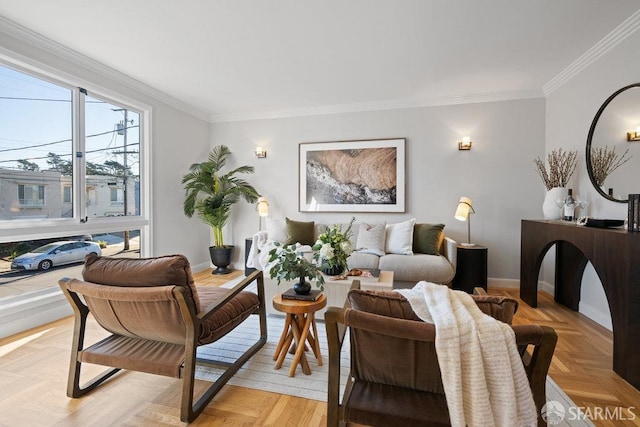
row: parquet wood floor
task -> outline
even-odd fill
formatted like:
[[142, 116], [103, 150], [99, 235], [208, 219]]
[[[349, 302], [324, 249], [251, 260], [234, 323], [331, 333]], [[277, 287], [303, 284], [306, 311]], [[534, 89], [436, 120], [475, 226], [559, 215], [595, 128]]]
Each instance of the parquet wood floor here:
[[[72, 318], [66, 318], [0, 341], [0, 426], [164, 426], [183, 425], [179, 419], [180, 382], [174, 379], [133, 372], [120, 374], [97, 390], [82, 399], [68, 399], [65, 394], [72, 326]], [[585, 317], [554, 303], [550, 296], [541, 292], [539, 299], [539, 308], [533, 309], [522, 303], [513, 323], [537, 323], [550, 325], [557, 330], [560, 338], [550, 372], [551, 376], [574, 401], [577, 405], [589, 408], [615, 408], [640, 407], [640, 393], [611, 371], [611, 333]], [[228, 385], [212, 402], [192, 425], [197, 426], [261, 426], [266, 425], [289, 426], [326, 426], [326, 403]], [[216, 277], [205, 271], [194, 275], [198, 284], [220, 285], [232, 276]], [[594, 420], [597, 426], [640, 425], [640, 419], [633, 420]], [[518, 290], [494, 289], [489, 293], [510, 295], [517, 298]], [[87, 336], [98, 338], [103, 334], [95, 325], [88, 332]]]
[[537, 309], [532, 308], [519, 299], [519, 289], [490, 289], [489, 294], [506, 295], [519, 300], [520, 304], [513, 323], [518, 324], [534, 323], [554, 327], [559, 337], [549, 374], [552, 378], [573, 401], [578, 407], [582, 407], [596, 425], [605, 426], [640, 425], [640, 392], [616, 374], [612, 369], [612, 333], [605, 328], [581, 314], [555, 303], [553, 297], [543, 292], [539, 292]]

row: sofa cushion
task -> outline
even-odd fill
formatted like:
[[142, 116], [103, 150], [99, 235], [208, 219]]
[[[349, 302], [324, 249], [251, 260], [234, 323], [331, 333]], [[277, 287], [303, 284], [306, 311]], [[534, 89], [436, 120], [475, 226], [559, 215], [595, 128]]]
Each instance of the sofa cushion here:
[[313, 245], [315, 242], [314, 235], [315, 229], [313, 221], [308, 222], [296, 221], [286, 218], [286, 223], [287, 239], [284, 243], [288, 245], [298, 243], [302, 245]]
[[281, 220], [267, 217], [265, 220], [267, 235], [267, 240], [272, 242], [276, 242], [283, 243], [287, 240], [287, 231], [286, 224]]
[[378, 269], [380, 257], [376, 255], [368, 253], [360, 252], [352, 252], [350, 256], [347, 259], [348, 268], [350, 269], [354, 268], [367, 269]]
[[368, 253], [380, 256], [384, 255], [385, 244], [386, 222], [373, 225], [366, 224], [364, 223], [360, 224], [356, 246], [356, 250], [359, 252]]
[[413, 252], [431, 255], [439, 255], [443, 243], [444, 237], [443, 229], [445, 228], [444, 224], [434, 224], [420, 223], [414, 225], [413, 240]]
[[415, 221], [415, 218], [398, 223], [392, 224], [387, 224], [385, 234], [385, 253], [390, 253], [404, 255], [413, 255], [412, 245], [413, 247], [413, 233]]
[[447, 258], [441, 255], [414, 254], [413, 256], [408, 256], [393, 254], [388, 254], [380, 258], [378, 268], [382, 270], [394, 271], [394, 281], [412, 281], [416, 283], [421, 280], [425, 280], [440, 284], [445, 284], [450, 282], [453, 278], [455, 274], [453, 267]]

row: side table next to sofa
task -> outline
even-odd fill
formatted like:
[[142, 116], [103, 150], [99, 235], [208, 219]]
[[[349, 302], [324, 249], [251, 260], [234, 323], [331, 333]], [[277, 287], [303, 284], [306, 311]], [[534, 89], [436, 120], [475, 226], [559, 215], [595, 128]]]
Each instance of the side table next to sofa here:
[[457, 245], [457, 264], [456, 273], [452, 283], [453, 289], [462, 290], [468, 293], [473, 293], [474, 287], [481, 287], [487, 291], [487, 270], [488, 248], [484, 246], [478, 245], [469, 246], [465, 245]]

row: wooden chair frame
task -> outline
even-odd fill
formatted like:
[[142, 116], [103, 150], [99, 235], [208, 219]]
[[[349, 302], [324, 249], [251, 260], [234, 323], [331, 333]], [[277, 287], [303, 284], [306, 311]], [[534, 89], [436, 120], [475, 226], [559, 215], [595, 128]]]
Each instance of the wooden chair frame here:
[[[180, 377], [182, 381], [182, 397], [180, 417], [182, 421], [189, 422], [194, 420], [242, 365], [266, 343], [267, 336], [266, 313], [264, 295], [263, 271], [257, 270], [225, 293], [224, 297], [197, 313], [192, 299], [186, 297], [188, 291], [186, 287], [175, 286], [172, 292], [179, 305], [186, 327], [185, 344], [181, 345], [166, 343], [170, 351], [178, 357], [183, 356], [184, 362], [180, 370]], [[255, 280], [260, 304], [255, 313], [260, 317], [260, 338], [233, 363], [220, 362], [196, 357], [201, 322], [212, 316], [235, 296], [246, 288]], [[67, 396], [74, 398], [81, 397], [94, 389], [125, 367], [113, 368], [105, 371], [83, 385], [80, 385], [82, 363], [80, 357], [85, 345], [85, 334], [89, 309], [78, 293], [69, 290], [67, 284], [72, 279], [64, 278], [59, 281], [61, 289], [73, 308], [74, 314], [74, 330], [67, 388]], [[194, 404], [194, 389], [196, 364], [205, 364], [226, 368], [223, 374], [205, 390]]]

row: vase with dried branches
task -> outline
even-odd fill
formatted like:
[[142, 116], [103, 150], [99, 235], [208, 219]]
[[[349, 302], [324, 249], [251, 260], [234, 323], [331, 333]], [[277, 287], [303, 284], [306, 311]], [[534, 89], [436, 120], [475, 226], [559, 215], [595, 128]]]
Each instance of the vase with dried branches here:
[[547, 190], [557, 187], [566, 187], [569, 179], [575, 171], [577, 164], [578, 151], [566, 151], [561, 148], [550, 151], [552, 152], [547, 155], [547, 161], [549, 165], [548, 171], [544, 162], [538, 156], [534, 161], [537, 168], [537, 172], [542, 179]]
[[591, 165], [593, 177], [599, 187], [603, 187], [607, 177], [618, 168], [631, 159], [632, 155], [629, 155], [629, 149], [626, 149], [622, 155], [616, 152], [615, 147], [611, 148], [605, 145], [604, 147], [591, 147]]
[[575, 171], [577, 164], [578, 151], [566, 151], [561, 148], [552, 150], [547, 156], [548, 168], [544, 161], [537, 157], [534, 161], [537, 172], [541, 178], [547, 190], [543, 204], [543, 212], [546, 219], [561, 219], [561, 212], [567, 193], [566, 185]]

